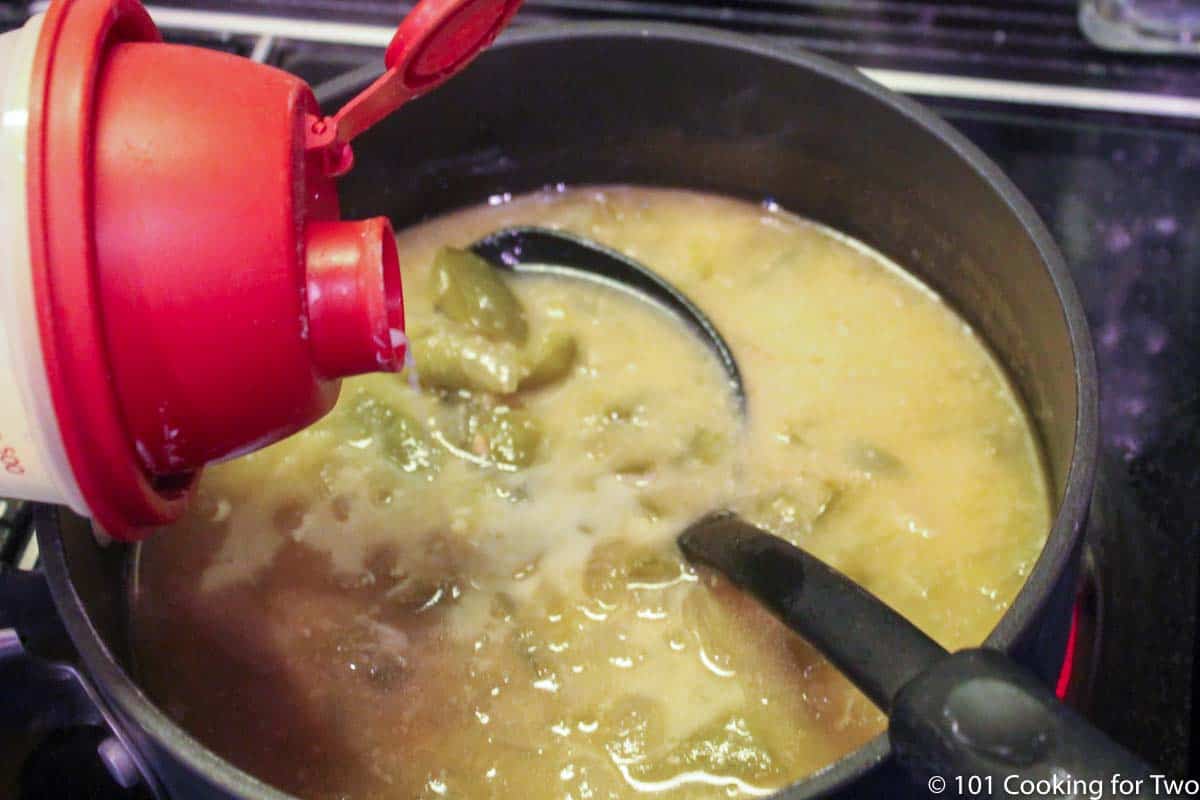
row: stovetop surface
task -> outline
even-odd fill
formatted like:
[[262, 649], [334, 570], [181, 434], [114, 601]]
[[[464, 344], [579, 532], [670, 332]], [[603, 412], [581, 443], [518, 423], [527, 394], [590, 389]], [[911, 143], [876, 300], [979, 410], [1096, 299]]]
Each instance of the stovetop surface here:
[[1200, 441], [1200, 182], [1200, 135], [1135, 127], [1075, 123], [945, 108], [945, 116], [992, 156], [1033, 202], [1061, 246], [1082, 297], [1093, 332], [1101, 386], [1102, 464], [1087, 542], [1099, 569], [1104, 616], [1091, 696], [1084, 709], [1098, 725], [1148, 759], [1178, 773], [1196, 770], [1192, 713], [1200, 518], [1200, 470], [1196, 446]]
[[[1122, 743], [1173, 774], [1200, 774], [1193, 704], [1200, 591], [1200, 420], [1200, 121], [1190, 116], [1138, 116], [927, 96], [922, 98], [988, 153], [1029, 197], [1060, 244], [1083, 299], [1095, 341], [1101, 386], [1102, 464], [1086, 548], [1099, 580], [1100, 642], [1094, 652], [1080, 654], [1093, 676], [1079, 702], [1087, 715]], [[772, 37], [786, 46], [803, 45], [856, 64], [1131, 89], [1157, 94], [1200, 95], [1200, 62], [1158, 57], [1119, 57], [1087, 47], [1073, 27], [1074, 2], [920, 2], [904, 0], [764, 0], [750, 3], [594, 2], [587, 0], [527, 0], [533, 24], [552, 24], [559, 18], [610, 16], [672, 19], [722, 25]], [[280, 40], [256, 54], [315, 83], [380, 56], [371, 49]], [[395, 4], [370, 0], [207, 0], [196, 4], [230, 11], [323, 16], [379, 24], [396, 18]], [[168, 37], [251, 55], [257, 39], [168, 31]], [[0, 554], [5, 546], [5, 527], [0, 518]]]
[[[1078, 0], [782, 0], [710, 0], [699, 2], [676, 0], [526, 0], [521, 14], [525, 24], [594, 19], [663, 20], [713, 26], [749, 33], [863, 65], [976, 75], [1003, 75], [1010, 79], [1057, 81], [1098, 86], [1189, 93], [1200, 92], [1200, 78], [1187, 60], [1166, 56], [1111, 53], [1093, 46], [1081, 33], [1077, 20]], [[393, 0], [154, 0], [158, 5], [249, 13], [269, 13], [290, 17], [342, 20], [384, 26], [395, 24], [399, 4]]]

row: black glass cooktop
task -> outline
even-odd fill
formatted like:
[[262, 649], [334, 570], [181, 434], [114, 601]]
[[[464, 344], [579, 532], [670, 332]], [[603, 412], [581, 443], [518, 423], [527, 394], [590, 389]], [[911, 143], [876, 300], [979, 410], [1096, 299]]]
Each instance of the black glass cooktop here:
[[1102, 465], [1087, 545], [1098, 569], [1103, 616], [1089, 695], [1082, 701], [1089, 716], [1112, 735], [1153, 762], [1180, 774], [1198, 770], [1192, 716], [1196, 637], [1197, 568], [1200, 563], [1200, 486], [1200, 150], [1200, 134], [1106, 121], [1074, 122], [959, 107], [944, 109], [944, 115], [993, 157], [1033, 202], [1060, 244], [1081, 294], [1093, 332], [1101, 385]]
[[[1187, 116], [1147, 116], [931, 96], [921, 97], [990, 155], [1028, 196], [1056, 237], [1069, 263], [1093, 328], [1101, 385], [1102, 464], [1086, 546], [1093, 586], [1081, 604], [1085, 623], [1072, 698], [1090, 718], [1121, 742], [1170, 773], [1200, 775], [1200, 734], [1194, 716], [1200, 562], [1200, 119]], [[564, 18], [617, 16], [668, 19], [736, 28], [867, 66], [1143, 91], [1153, 95], [1200, 95], [1200, 62], [1107, 54], [1088, 47], [1073, 27], [1074, 0], [944, 2], [841, 0], [767, 0], [735, 3], [631, 2], [610, 3], [579, 0], [528, 0], [530, 23], [551, 25]], [[168, 38], [259, 56], [316, 84], [350, 68], [380, 58], [376, 50], [282, 38], [255, 52], [255, 36], [168, 29]], [[395, 3], [370, 0], [213, 0], [197, 4], [169, 0], [170, 5], [336, 19], [379, 25], [396, 18]], [[0, 519], [0, 552], [12, 550], [9, 532], [26, 519], [11, 507]], [[59, 737], [54, 763], [74, 740]], [[74, 734], [84, 750], [95, 745], [85, 734]]]

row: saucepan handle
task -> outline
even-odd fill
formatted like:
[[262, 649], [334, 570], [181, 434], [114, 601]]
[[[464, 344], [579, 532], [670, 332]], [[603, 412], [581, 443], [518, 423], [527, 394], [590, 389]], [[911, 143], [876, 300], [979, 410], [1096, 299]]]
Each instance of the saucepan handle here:
[[64, 661], [71, 652], [69, 639], [60, 622], [44, 578], [40, 573], [23, 571], [0, 563], [0, 683], [4, 696], [0, 704], [0, 729], [28, 731], [34, 729], [50, 730], [74, 725], [102, 723], [102, 719], [84, 688], [75, 679], [75, 673]]
[[162, 798], [161, 786], [145, 760], [121, 730], [94, 687], [78, 667], [78, 657], [60, 617], [43, 573], [19, 569], [0, 559], [0, 730], [44, 734], [64, 730], [92, 730], [97, 738], [97, 757], [117, 785], [136, 792], [130, 796]]

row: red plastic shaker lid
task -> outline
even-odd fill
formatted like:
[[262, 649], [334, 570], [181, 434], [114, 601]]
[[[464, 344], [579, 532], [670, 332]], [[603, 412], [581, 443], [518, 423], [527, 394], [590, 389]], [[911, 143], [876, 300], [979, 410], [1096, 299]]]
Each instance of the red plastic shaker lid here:
[[[404, 345], [398, 261], [388, 220], [340, 221], [333, 177], [351, 165], [348, 141], [407, 101], [446, 80], [488, 45], [520, 5], [520, 0], [425, 0], [403, 21], [387, 54], [387, 73], [333, 118], [321, 118], [310, 89], [294, 76], [235, 57], [161, 43], [157, 30], [137, 0], [54, 0], [47, 12], [34, 65], [28, 132], [30, 257], [48, 380], [68, 459], [92, 518], [113, 537], [131, 541], [180, 516], [200, 468], [208, 461], [261, 447], [309, 424], [333, 406], [340, 376], [399, 368]], [[256, 146], [229, 146], [231, 130]]]
[[171, 521], [181, 514], [195, 473], [183, 473], [160, 481], [143, 468], [129, 442], [117, 397], [109, 390], [110, 380], [99, 307], [79, 300], [94, 295], [95, 244], [92, 238], [92, 207], [88, 180], [96, 85], [103, 55], [115, 42], [159, 41], [159, 33], [142, 7], [134, 0], [113, 0], [109, 2], [58, 2], [48, 8], [35, 58], [30, 94], [28, 141], [28, 195], [31, 266], [48, 381], [64, 445], [83, 496], [100, 526], [123, 539], [131, 520], [144, 527]]

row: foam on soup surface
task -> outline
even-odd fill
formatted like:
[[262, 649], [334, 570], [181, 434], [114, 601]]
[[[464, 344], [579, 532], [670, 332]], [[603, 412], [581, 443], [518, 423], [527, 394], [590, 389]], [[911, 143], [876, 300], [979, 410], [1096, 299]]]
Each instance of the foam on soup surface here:
[[[446, 216], [400, 234], [407, 307], [422, 389], [395, 375], [347, 381], [338, 408], [321, 424], [262, 452], [208, 470], [188, 518], [143, 546], [134, 594], [135, 646], [142, 685], [188, 731], [235, 764], [287, 791], [313, 798], [616, 798], [648, 793], [675, 798], [763, 795], [822, 768], [883, 730], [884, 718], [814, 651], [720, 581], [684, 566], [672, 540], [687, 522], [714, 508], [731, 507], [848, 573], [951, 649], [980, 643], [1016, 594], [1044, 542], [1049, 523], [1047, 491], [1029, 426], [1009, 386], [974, 333], [931, 292], [856, 242], [776, 210], [699, 194], [625, 187], [544, 193]], [[743, 423], [716, 358], [675, 320], [628, 295], [561, 278], [500, 275], [452, 249], [516, 223], [562, 227], [619, 249], [660, 271], [713, 318], [739, 360], [750, 400]]]

